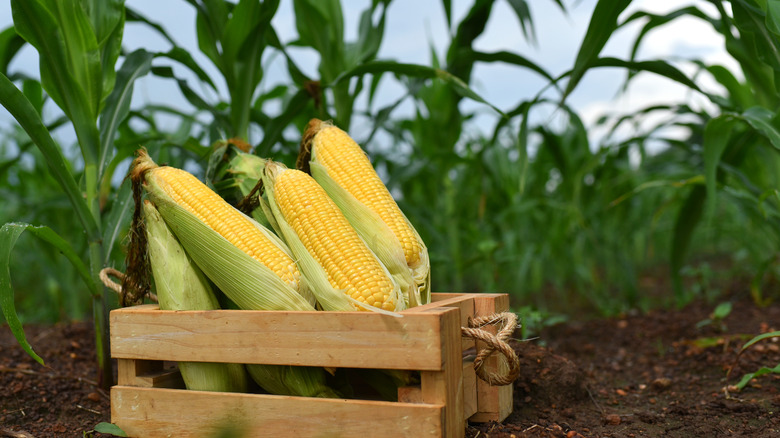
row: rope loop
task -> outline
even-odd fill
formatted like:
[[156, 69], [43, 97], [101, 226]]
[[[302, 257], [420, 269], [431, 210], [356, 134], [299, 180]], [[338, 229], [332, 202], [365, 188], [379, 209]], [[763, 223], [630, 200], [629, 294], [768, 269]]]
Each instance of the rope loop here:
[[[474, 362], [474, 368], [477, 376], [492, 386], [510, 385], [518, 376], [520, 371], [520, 362], [516, 353], [507, 342], [514, 332], [517, 326], [517, 316], [510, 312], [504, 312], [478, 317], [470, 317], [468, 321], [468, 327], [461, 327], [462, 336], [483, 342], [487, 346], [478, 352]], [[509, 368], [505, 373], [496, 373], [487, 371], [484, 367], [485, 360], [497, 351], [506, 357]], [[496, 335], [483, 328], [492, 325], [498, 325]]]
[[[121, 282], [126, 278], [124, 273], [114, 268], [106, 267], [99, 272], [99, 277], [105, 286], [117, 293], [120, 297], [120, 302], [124, 297], [124, 292], [120, 282], [118, 283], [112, 280], [111, 277], [115, 277]], [[154, 302], [158, 302], [157, 295], [148, 291], [147, 296]]]

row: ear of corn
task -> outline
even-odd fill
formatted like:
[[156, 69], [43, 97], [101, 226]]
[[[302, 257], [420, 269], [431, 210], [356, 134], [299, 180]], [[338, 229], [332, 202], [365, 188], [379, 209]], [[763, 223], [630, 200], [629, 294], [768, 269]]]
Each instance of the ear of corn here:
[[[148, 201], [144, 203], [143, 210], [147, 236], [149, 257], [160, 307], [164, 310], [213, 310], [219, 308], [217, 300], [207, 280], [186, 253], [152, 204]], [[243, 364], [225, 363], [179, 362], [179, 368], [187, 389], [205, 391], [234, 392], [246, 392], [248, 388], [247, 376]]]
[[357, 309], [382, 311], [397, 311], [405, 309], [405, 303], [399, 287], [387, 270], [367, 246], [324, 190], [307, 174], [269, 161], [266, 165], [264, 180], [270, 208], [280, 229], [297, 260], [318, 301], [324, 310], [348, 311]]
[[310, 150], [311, 156], [310, 167], [312, 175], [329, 194], [358, 232], [402, 286], [412, 281], [410, 288], [403, 288], [409, 307], [430, 302], [430, 263], [427, 248], [415, 229], [403, 213], [375, 171], [364, 151], [347, 133], [329, 123], [312, 118], [307, 128], [301, 148]]
[[[291, 260], [289, 251], [280, 239], [227, 204], [195, 178], [183, 171], [172, 172], [171, 168], [159, 167], [141, 150], [134, 164], [133, 176], [143, 175], [148, 196], [187, 253], [208, 278], [242, 309], [259, 310], [314, 311], [314, 306], [298, 292], [303, 291], [310, 295], [307, 288], [301, 288], [303, 280], [297, 271], [284, 279], [271, 266], [288, 266], [287, 260]], [[303, 396], [338, 397], [337, 393], [327, 386], [325, 369], [316, 367], [291, 367], [249, 364], [246, 368], [259, 385], [270, 392]], [[266, 239], [266, 244], [279, 247], [283, 256], [269, 261], [252, 253], [252, 239]], [[250, 224], [238, 230], [229, 226], [230, 222]], [[185, 193], [194, 186], [196, 195]], [[237, 240], [237, 244], [247, 249], [243, 250], [232, 242]], [[222, 208], [220, 202], [230, 208]], [[283, 270], [281, 275], [289, 273]]]
[[148, 195], [190, 256], [205, 274], [233, 301], [242, 309], [263, 310], [314, 310], [312, 296], [306, 284], [301, 280], [299, 272], [288, 250], [281, 240], [271, 232], [236, 210], [193, 176], [185, 171], [165, 166], [159, 167], [143, 152], [136, 161], [135, 171], [148, 169], [144, 175]]

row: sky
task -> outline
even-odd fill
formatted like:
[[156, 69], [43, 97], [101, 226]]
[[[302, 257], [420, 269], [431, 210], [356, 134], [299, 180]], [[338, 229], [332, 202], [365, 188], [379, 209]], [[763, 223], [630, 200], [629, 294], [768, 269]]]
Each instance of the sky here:
[[[532, 44], [523, 36], [517, 19], [506, 0], [497, 0], [485, 32], [475, 42], [475, 49], [487, 51], [509, 50], [529, 58], [555, 76], [572, 68], [596, 0], [565, 1], [568, 11], [564, 14], [552, 0], [529, 1], [536, 31], [536, 44]], [[588, 127], [606, 112], [626, 112], [654, 103], [689, 101], [695, 106], [707, 104], [704, 99], [665, 79], [643, 73], [628, 91], [616, 99], [619, 85], [626, 73], [615, 69], [600, 69], [589, 72], [567, 102], [578, 111]], [[388, 8], [385, 37], [377, 58], [431, 65], [431, 49], [443, 59], [449, 35], [441, 2], [437, 0], [393, 0]], [[719, 62], [733, 69], [734, 64], [724, 51], [722, 38], [704, 23], [685, 18], [652, 33], [640, 52], [640, 59], [670, 59], [695, 56], [707, 62]], [[521, 68], [494, 63], [476, 65], [473, 88], [489, 102], [505, 111], [535, 94], [547, 83], [535, 74]], [[198, 50], [194, 27], [195, 11], [184, 0], [128, 0], [126, 4], [166, 28], [179, 45], [190, 49], [197, 62], [215, 77], [220, 77], [216, 70]], [[149, 75], [136, 83], [134, 101], [136, 107], [146, 103], [163, 102], [183, 108], [190, 106], [172, 83]], [[154, 51], [167, 51], [170, 45], [145, 25], [129, 23], [126, 27], [123, 43], [128, 52], [141, 47]], [[283, 0], [273, 23], [283, 43], [296, 39], [292, 0]], [[639, 9], [657, 13], [664, 13], [688, 3], [694, 3], [707, 12], [710, 5], [706, 2], [683, 2], [678, 0], [642, 0], [634, 2], [621, 18]], [[370, 4], [370, 0], [342, 0], [347, 41], [356, 40], [359, 14]], [[638, 27], [632, 26], [619, 33], [605, 47], [602, 56], [628, 57], [631, 43]], [[23, 71], [37, 76], [37, 53], [27, 45], [9, 66], [11, 71]], [[318, 54], [312, 50], [299, 48], [290, 50], [299, 66], [311, 77], [317, 77]], [[279, 57], [268, 65], [261, 88], [268, 89], [286, 81], [284, 64]], [[406, 91], [397, 83], [384, 80], [374, 108], [397, 100]], [[496, 116], [483, 105], [466, 100], [463, 109], [478, 109], [481, 115], [475, 121], [476, 128], [490, 130]], [[458, 23], [468, 12], [472, 1], [453, 0], [453, 23]], [[10, 0], [0, 0], [0, 30], [12, 25]], [[10, 123], [10, 115], [0, 106], [0, 123]], [[704, 88], [716, 88], [715, 84], [701, 77]], [[680, 64], [684, 72], [692, 74], [691, 66]], [[412, 111], [411, 103], [398, 111]], [[360, 126], [353, 135], [360, 139]], [[58, 135], [70, 136], [67, 132]]]

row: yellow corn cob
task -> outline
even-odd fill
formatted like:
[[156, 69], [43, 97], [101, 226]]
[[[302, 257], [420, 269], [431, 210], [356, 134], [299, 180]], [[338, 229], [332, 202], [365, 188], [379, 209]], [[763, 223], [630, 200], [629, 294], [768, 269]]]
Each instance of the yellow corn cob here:
[[292, 258], [286, 254], [244, 216], [191, 174], [183, 170], [171, 167], [164, 166], [151, 169], [146, 178], [155, 178], [162, 189], [177, 203], [189, 211], [230, 242], [255, 259], [271, 269], [288, 284], [297, 290], [299, 285], [300, 274]]
[[[236, 210], [188, 172], [165, 166], [157, 166], [144, 150], [140, 150], [133, 166], [131, 177], [134, 181], [142, 180], [149, 198], [153, 202], [198, 266], [222, 291], [242, 309], [261, 310], [313, 310], [314, 299], [307, 285], [301, 278], [300, 273], [286, 245], [272, 232]], [[252, 277], [250, 284], [242, 276]]]
[[[268, 230], [248, 218], [219, 199], [215, 198], [212, 192], [194, 178], [180, 171], [157, 166], [142, 149], [134, 163], [131, 178], [136, 188], [141, 181], [148, 196], [187, 254], [210, 280], [241, 309], [260, 310], [315, 311], [314, 302], [307, 285], [295, 266], [285, 262], [292, 259], [285, 244]], [[263, 388], [272, 393], [310, 397], [341, 397], [327, 385], [327, 371], [320, 367], [308, 367], [248, 364], [247, 369], [252, 378]], [[267, 240], [269, 245], [278, 247], [279, 251], [272, 248], [268, 253], [284, 262], [266, 263], [250, 239]], [[295, 268], [295, 278], [300, 290], [295, 289], [270, 267], [277, 265], [282, 266], [281, 273], [286, 274], [288, 265]], [[187, 373], [205, 370], [200, 364], [195, 367], [185, 366]], [[158, 277], [166, 280], [174, 272], [164, 270]], [[251, 256], [249, 250], [258, 253]], [[262, 231], [258, 237], [256, 230]]]
[[273, 186], [273, 195], [282, 215], [308, 251], [325, 270], [329, 283], [334, 289], [341, 290], [355, 300], [380, 309], [391, 311], [396, 310], [397, 305], [394, 285], [389, 275], [372, 252], [368, 248], [338, 208], [314, 179], [304, 172], [292, 169], [283, 169], [278, 165], [269, 162], [268, 168], [278, 169]]
[[312, 123], [318, 123], [322, 124], [312, 141], [313, 150], [318, 160], [326, 169], [331, 177], [358, 200], [377, 213], [393, 232], [403, 246], [404, 253], [408, 266], [416, 266], [420, 261], [422, 249], [416, 235], [407, 222], [397, 204], [375, 171], [368, 158], [359, 145], [345, 132], [337, 127], [315, 119]]
[[297, 165], [304, 170], [308, 169], [315, 179], [335, 202], [359, 234], [383, 263], [400, 286], [408, 307], [429, 303], [430, 298], [430, 261], [426, 247], [419, 235], [403, 213], [375, 171], [368, 158], [360, 147], [347, 133], [327, 122], [311, 119], [303, 136], [299, 158]]

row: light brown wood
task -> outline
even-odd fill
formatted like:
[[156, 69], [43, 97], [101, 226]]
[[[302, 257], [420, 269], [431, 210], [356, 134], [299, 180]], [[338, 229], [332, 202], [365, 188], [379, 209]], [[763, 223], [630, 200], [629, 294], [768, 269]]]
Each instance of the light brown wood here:
[[[445, 406], [443, 414], [443, 436], [456, 438], [465, 436], [464, 400], [462, 374], [462, 360], [460, 322], [460, 311], [456, 308], [443, 308], [451, 311], [441, 314], [440, 340], [443, 353], [443, 366], [441, 371], [421, 371], [421, 390], [423, 403], [432, 404], [441, 404]], [[437, 311], [433, 309], [428, 312]]]
[[182, 361], [254, 363], [286, 365], [427, 370], [441, 370], [443, 352], [439, 336], [439, 319], [443, 310], [439, 308], [397, 317], [368, 312], [296, 312], [228, 310], [202, 311], [163, 311], [155, 307], [138, 306], [111, 311], [111, 356], [115, 358]]
[[[477, 378], [473, 366], [473, 358], [464, 359], [462, 371], [464, 402], [464, 418], [468, 418], [474, 415], [478, 409], [476, 383]], [[406, 386], [398, 388], [398, 401], [408, 403], [423, 403], [422, 396], [422, 391], [420, 386]]]
[[442, 429], [443, 406], [439, 404], [417, 404], [356, 400], [326, 399], [250, 394], [225, 393], [115, 386], [111, 390], [111, 420], [132, 437], [155, 438], [162, 437], [195, 438], [214, 436], [223, 428], [230, 426], [245, 438], [274, 436], [307, 437], [379, 438], [404, 437], [450, 437]]
[[423, 403], [422, 398], [422, 394], [420, 386], [405, 386], [398, 388], [398, 402], [409, 403]]
[[[486, 382], [478, 378], [476, 382], [478, 406], [478, 412], [469, 418], [472, 422], [503, 421], [512, 412], [513, 402], [513, 385], [497, 386], [491, 386]], [[480, 316], [507, 311], [509, 307], [509, 299], [507, 294], [480, 294], [475, 300], [475, 315]], [[493, 355], [484, 363], [488, 370], [496, 370], [499, 365], [499, 360], [506, 360], [498, 355]], [[481, 342], [477, 342], [477, 349], [485, 348]]]
[[[468, 318], [474, 314], [474, 298], [480, 294], [464, 294], [434, 293], [432, 296], [432, 302], [426, 305], [414, 307], [403, 311], [402, 314], [426, 312], [431, 309], [446, 307], [455, 307], [459, 309], [461, 314], [460, 323], [461, 327], [468, 327]], [[475, 347], [475, 341], [470, 338], [462, 337], [461, 347], [464, 351]]]
[[164, 369], [162, 361], [156, 361], [125, 359], [117, 359], [117, 379], [119, 385], [123, 385], [150, 388], [166, 388], [181, 389], [185, 388], [184, 382], [180, 372], [177, 368], [168, 369]]
[[473, 358], [468, 358], [463, 361], [462, 376], [464, 400], [464, 418], [468, 419], [478, 412], [477, 381], [477, 377], [473, 365]]
[[[512, 387], [491, 387], [476, 377], [473, 367], [474, 340], [461, 337], [460, 327], [467, 325], [468, 317], [508, 309], [508, 296], [501, 294], [451, 294], [437, 293], [432, 296], [433, 303], [404, 311], [401, 318], [362, 312], [272, 312], [220, 310], [177, 312], [160, 310], [155, 304], [111, 311], [111, 338], [112, 356], [118, 359], [119, 386], [112, 388], [112, 421], [136, 437], [197, 437], [213, 435], [222, 423], [243, 420], [248, 437], [275, 435], [293, 436], [396, 437], [440, 436], [461, 438], [465, 432], [465, 419], [472, 421], [504, 420], [512, 410]], [[163, 389], [159, 387], [175, 385], [181, 374], [163, 370], [163, 361], [192, 361], [278, 364], [357, 368], [407, 369], [421, 371], [421, 386], [399, 389], [399, 403], [365, 400], [332, 400], [253, 394], [218, 393]]]

